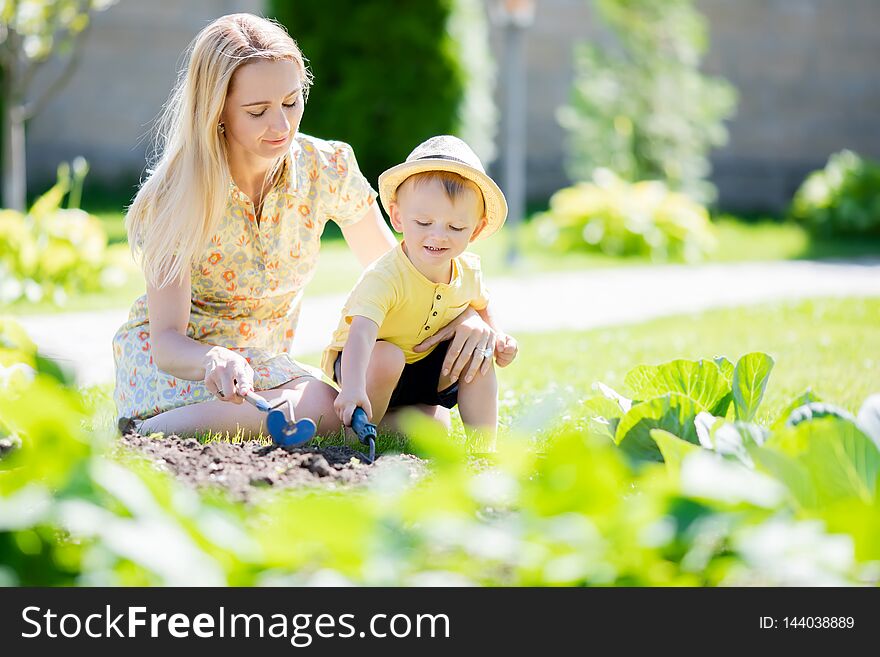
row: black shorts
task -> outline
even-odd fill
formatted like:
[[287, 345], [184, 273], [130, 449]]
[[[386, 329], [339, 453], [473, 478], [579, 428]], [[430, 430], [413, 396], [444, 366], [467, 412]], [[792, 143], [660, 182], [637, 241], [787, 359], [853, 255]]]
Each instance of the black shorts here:
[[[452, 409], [457, 404], [458, 388], [458, 381], [442, 391], [437, 390], [445, 357], [451, 340], [440, 343], [428, 356], [414, 363], [405, 365], [400, 378], [391, 396], [389, 403], [389, 409], [418, 404], [437, 405]], [[337, 355], [334, 368], [335, 380], [339, 383], [342, 352]]]

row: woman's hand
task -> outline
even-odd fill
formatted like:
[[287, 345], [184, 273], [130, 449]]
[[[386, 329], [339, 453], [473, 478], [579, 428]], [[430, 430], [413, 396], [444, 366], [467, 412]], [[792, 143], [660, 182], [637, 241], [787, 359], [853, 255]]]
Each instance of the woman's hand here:
[[216, 395], [219, 400], [241, 404], [247, 394], [253, 390], [254, 380], [254, 371], [244, 357], [233, 351], [223, 347], [215, 346], [208, 351], [203, 362], [205, 370], [204, 384], [211, 393]]
[[357, 389], [350, 388], [343, 386], [333, 404], [338, 416], [345, 426], [351, 426], [351, 418], [356, 407], [360, 406], [366, 412], [368, 419], [372, 419], [372, 410], [370, 402], [366, 392], [363, 388]]
[[493, 354], [495, 353], [497, 332], [489, 326], [471, 306], [434, 335], [414, 347], [414, 351], [422, 352], [443, 341], [452, 339], [443, 363], [442, 374], [448, 375], [454, 384], [461, 376], [467, 382], [471, 381], [479, 369], [482, 374], [486, 374], [491, 366]]

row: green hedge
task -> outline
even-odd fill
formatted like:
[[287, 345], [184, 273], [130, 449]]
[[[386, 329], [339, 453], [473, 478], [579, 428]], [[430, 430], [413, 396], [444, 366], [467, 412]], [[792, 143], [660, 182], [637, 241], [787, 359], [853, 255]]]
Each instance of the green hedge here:
[[[467, 139], [465, 100], [471, 87], [483, 88], [487, 98], [492, 90], [487, 78], [488, 37], [485, 30], [464, 40], [454, 28], [455, 18], [479, 5], [475, 0], [424, 0], [413, 4], [389, 0], [329, 0], [319, 3], [270, 0], [269, 15], [285, 25], [308, 60], [315, 77], [301, 127], [303, 132], [323, 138], [341, 140], [352, 144], [363, 172], [374, 185], [380, 172], [404, 159], [416, 144], [435, 134], [457, 134]], [[481, 61], [475, 61], [473, 45], [482, 41], [487, 45], [479, 50]], [[494, 105], [481, 112], [494, 122]], [[472, 144], [485, 159], [487, 149]]]

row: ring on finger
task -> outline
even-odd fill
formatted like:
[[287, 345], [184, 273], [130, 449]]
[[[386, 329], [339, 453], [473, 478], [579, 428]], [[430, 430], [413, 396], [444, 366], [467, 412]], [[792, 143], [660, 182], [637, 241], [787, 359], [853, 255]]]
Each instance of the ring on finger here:
[[492, 347], [488, 346], [484, 348], [480, 351], [480, 352], [484, 358], [488, 359], [493, 357], [494, 353], [494, 349]]

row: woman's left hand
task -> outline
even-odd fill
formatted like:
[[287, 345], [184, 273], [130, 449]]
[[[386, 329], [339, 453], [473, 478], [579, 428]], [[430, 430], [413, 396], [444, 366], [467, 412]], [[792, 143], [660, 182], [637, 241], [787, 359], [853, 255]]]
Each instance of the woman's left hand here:
[[453, 384], [461, 377], [467, 382], [471, 381], [479, 369], [482, 374], [486, 374], [491, 366], [495, 350], [497, 332], [489, 326], [473, 308], [469, 307], [455, 319], [435, 334], [414, 347], [417, 353], [424, 351], [439, 343], [451, 339], [442, 368], [442, 375], [449, 375]]

